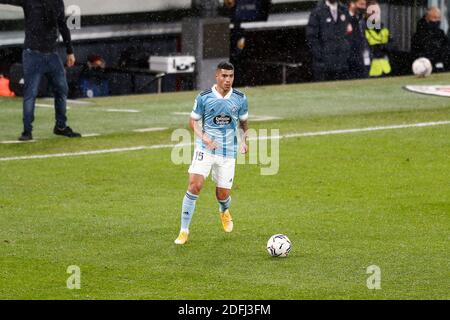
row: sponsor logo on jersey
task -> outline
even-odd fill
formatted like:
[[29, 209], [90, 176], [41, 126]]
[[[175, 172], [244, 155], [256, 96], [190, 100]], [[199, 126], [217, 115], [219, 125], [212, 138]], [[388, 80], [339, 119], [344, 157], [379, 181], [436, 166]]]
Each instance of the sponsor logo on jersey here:
[[226, 125], [230, 124], [232, 120], [230, 116], [223, 113], [222, 113], [219, 115], [214, 117], [213, 122], [217, 125]]

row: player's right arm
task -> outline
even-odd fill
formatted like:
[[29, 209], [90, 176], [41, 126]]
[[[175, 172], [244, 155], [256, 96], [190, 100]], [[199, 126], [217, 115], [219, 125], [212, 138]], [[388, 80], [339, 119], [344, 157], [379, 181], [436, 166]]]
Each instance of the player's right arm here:
[[217, 143], [208, 136], [198, 124], [198, 120], [202, 119], [204, 112], [204, 107], [200, 95], [195, 101], [193, 109], [189, 121], [189, 127], [194, 131], [195, 135], [201, 139], [208, 149], [213, 150], [218, 148]]
[[23, 7], [23, 0], [0, 0], [0, 4], [5, 4], [10, 5]]
[[189, 126], [194, 132], [197, 137], [201, 138], [201, 139], [208, 149], [213, 150], [218, 148], [218, 147], [217, 143], [213, 140], [204, 132], [203, 131], [198, 124], [198, 120], [196, 120], [192, 118], [190, 118], [189, 122]]

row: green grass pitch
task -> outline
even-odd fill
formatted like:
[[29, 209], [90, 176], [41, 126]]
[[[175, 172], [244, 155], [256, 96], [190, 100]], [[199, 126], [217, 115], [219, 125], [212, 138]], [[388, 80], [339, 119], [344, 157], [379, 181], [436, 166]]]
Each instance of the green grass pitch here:
[[[261, 165], [237, 165], [231, 210], [236, 228], [230, 235], [222, 232], [212, 180], [208, 180], [197, 204], [188, 244], [180, 247], [173, 244], [179, 230], [181, 203], [187, 184], [187, 165], [176, 165], [171, 162], [171, 148], [164, 148], [80, 156], [4, 161], [9, 158], [170, 144], [173, 129], [185, 128], [196, 92], [92, 99], [89, 105], [69, 103], [69, 125], [83, 133], [95, 133], [101, 136], [71, 140], [51, 135], [54, 113], [51, 108], [37, 108], [33, 143], [0, 145], [0, 299], [450, 299], [450, 124], [445, 125], [280, 139], [280, 168], [277, 175], [265, 176], [260, 174]], [[449, 84], [450, 74], [438, 74], [425, 79], [409, 77], [347, 82], [243, 88], [249, 99], [251, 129], [279, 129], [281, 134], [337, 130], [450, 120], [450, 99], [414, 94], [401, 89], [406, 84]], [[16, 140], [21, 130], [21, 99], [0, 99], [0, 141]], [[286, 233], [294, 244], [290, 256], [284, 259], [270, 258], [265, 249], [268, 238], [275, 233]], [[82, 289], [67, 289], [67, 268], [72, 265], [80, 266]], [[365, 272], [373, 264], [381, 269], [381, 290], [369, 290], [366, 283], [370, 275]], [[132, 130], [153, 127], [168, 128], [162, 131], [138, 133]], [[134, 113], [107, 112], [108, 109], [134, 109]], [[39, 100], [39, 104], [52, 104], [47, 100]]]

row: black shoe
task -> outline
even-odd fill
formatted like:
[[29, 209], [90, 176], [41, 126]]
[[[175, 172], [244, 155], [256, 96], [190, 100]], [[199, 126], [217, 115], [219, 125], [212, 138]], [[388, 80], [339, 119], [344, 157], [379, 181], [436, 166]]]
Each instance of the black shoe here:
[[79, 133], [74, 132], [70, 127], [66, 126], [65, 128], [61, 129], [56, 126], [55, 125], [53, 132], [54, 134], [59, 135], [65, 136], [70, 138], [74, 138], [81, 137], [81, 134]]
[[33, 140], [32, 134], [29, 132], [22, 132], [21, 136], [17, 139], [20, 141], [29, 141]]

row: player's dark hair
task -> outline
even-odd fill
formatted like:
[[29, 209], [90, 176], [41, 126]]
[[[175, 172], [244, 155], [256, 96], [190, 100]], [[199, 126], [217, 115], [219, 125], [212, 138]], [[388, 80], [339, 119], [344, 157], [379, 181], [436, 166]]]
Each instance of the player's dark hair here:
[[219, 63], [217, 67], [217, 70], [222, 70], [220, 69], [229, 70], [234, 70], [234, 65], [232, 63], [225, 61], [223, 61]]

